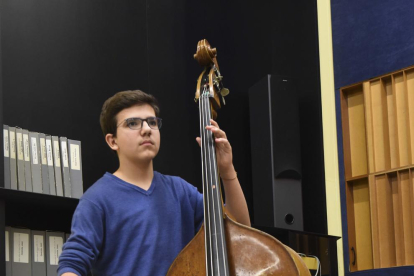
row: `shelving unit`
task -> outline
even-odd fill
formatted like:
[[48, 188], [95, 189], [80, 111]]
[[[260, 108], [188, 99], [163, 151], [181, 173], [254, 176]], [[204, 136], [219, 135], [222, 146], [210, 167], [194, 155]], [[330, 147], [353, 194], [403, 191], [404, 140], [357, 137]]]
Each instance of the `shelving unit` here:
[[66, 233], [70, 233], [70, 224], [72, 215], [79, 201], [78, 199], [56, 196], [35, 193], [29, 192], [12, 190], [0, 188], [0, 199], [4, 204], [6, 213], [5, 218], [6, 225], [20, 226], [35, 229], [52, 230], [61, 231]]
[[351, 272], [364, 270], [414, 265], [414, 66], [396, 72], [346, 87], [341, 89], [341, 103], [344, 157], [348, 230], [348, 239], [350, 267]]
[[[0, 215], [1, 219], [0, 224], [0, 234], [4, 235], [4, 229], [5, 225], [34, 229], [59, 231], [60, 232], [70, 233], [71, 218], [79, 201], [78, 199], [68, 198], [22, 191], [19, 191], [0, 188]], [[0, 275], [5, 275], [5, 263], [3, 260], [0, 264]], [[0, 257], [4, 259], [4, 250], [1, 250]], [[2, 239], [3, 247], [4, 245], [4, 239]]]

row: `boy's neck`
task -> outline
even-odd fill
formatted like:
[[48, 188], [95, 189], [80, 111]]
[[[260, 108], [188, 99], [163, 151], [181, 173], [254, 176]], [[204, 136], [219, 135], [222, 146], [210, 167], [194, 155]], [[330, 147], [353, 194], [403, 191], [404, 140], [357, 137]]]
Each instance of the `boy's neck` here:
[[139, 164], [127, 163], [121, 162], [120, 166], [117, 171], [112, 174], [127, 182], [137, 186], [145, 190], [147, 190], [150, 188], [154, 174], [153, 168], [153, 164], [152, 159], [149, 163]]

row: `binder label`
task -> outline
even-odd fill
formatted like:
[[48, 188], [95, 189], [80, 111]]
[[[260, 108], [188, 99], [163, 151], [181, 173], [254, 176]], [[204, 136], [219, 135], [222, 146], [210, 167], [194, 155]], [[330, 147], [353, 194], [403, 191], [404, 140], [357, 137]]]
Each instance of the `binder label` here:
[[5, 255], [6, 262], [9, 262], [10, 260], [10, 252], [9, 235], [9, 231], [5, 231], [5, 246], [6, 250]]
[[59, 257], [62, 251], [63, 242], [63, 238], [61, 237], [53, 236], [49, 236], [49, 241], [50, 247], [49, 245], [50, 259], [50, 265], [58, 265]]
[[38, 158], [38, 151], [36, 137], [31, 137], [31, 144], [33, 160], [32, 159], [33, 164], [37, 165], [39, 163]]
[[44, 240], [42, 235], [34, 235], [34, 240], [33, 244], [34, 248], [34, 262], [38, 262], [42, 263], [45, 262], [44, 257]]
[[69, 167], [68, 160], [68, 156], [67, 145], [66, 141], [61, 141], [61, 145], [62, 153], [63, 160], [62, 160], [64, 168], [65, 167]]
[[9, 131], [7, 129], [3, 129], [4, 148], [4, 157], [9, 157], [10, 153], [9, 152]]
[[47, 155], [47, 160], [48, 166], [53, 166], [53, 165], [52, 148], [51, 141], [50, 139], [46, 139], [46, 143]]
[[29, 234], [23, 233], [17, 233], [15, 232], [13, 236], [14, 242], [14, 262], [23, 263], [29, 263]]
[[26, 161], [30, 161], [30, 157], [29, 144], [29, 139], [28, 134], [23, 134], [23, 138], [24, 152], [24, 160]]
[[71, 164], [71, 169], [74, 170], [80, 170], [80, 152], [79, 145], [74, 144], [70, 144], [70, 148]]
[[55, 165], [56, 167], [60, 167], [60, 162], [61, 164], [60, 157], [59, 145], [58, 141], [53, 141], [54, 157]]
[[47, 158], [46, 141], [46, 139], [44, 138], [40, 138], [40, 142], [41, 158], [41, 163], [44, 165], [48, 165]]
[[16, 159], [16, 136], [14, 131], [10, 131], [10, 158], [15, 159]]
[[17, 139], [17, 152], [18, 160], [24, 160], [23, 151], [23, 142], [22, 133], [18, 132], [16, 133]]

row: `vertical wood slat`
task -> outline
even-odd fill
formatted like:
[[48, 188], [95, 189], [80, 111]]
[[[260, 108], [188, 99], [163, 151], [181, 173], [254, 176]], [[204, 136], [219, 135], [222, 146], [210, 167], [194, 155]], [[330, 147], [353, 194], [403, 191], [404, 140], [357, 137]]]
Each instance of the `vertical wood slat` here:
[[372, 129], [374, 143], [373, 144], [374, 154], [375, 172], [378, 172], [386, 170], [390, 168], [390, 157], [388, 123], [387, 104], [385, 91], [382, 87], [380, 80], [376, 80], [371, 82], [371, 95], [372, 117]]
[[355, 235], [356, 237], [355, 220], [354, 204], [353, 193], [353, 187], [352, 182], [346, 182], [346, 198], [347, 214], [347, 218], [348, 224], [347, 222], [348, 230], [348, 247], [350, 256], [349, 257], [350, 262], [349, 267], [351, 272], [356, 271], [358, 271], [358, 264], [357, 260], [353, 265], [354, 259], [353, 250], [356, 250], [356, 240]]
[[380, 247], [378, 225], [378, 213], [377, 204], [378, 206], [376, 188], [375, 176], [373, 175], [369, 175], [369, 183], [370, 203], [371, 215], [372, 237], [373, 267], [375, 268], [379, 268], [381, 267], [380, 258]]
[[414, 211], [411, 207], [412, 196], [411, 193], [412, 190], [410, 178], [410, 174], [409, 170], [406, 170], [398, 172], [398, 185], [401, 215], [401, 226], [403, 242], [403, 246], [404, 262], [402, 265], [407, 265], [414, 264], [414, 231], [412, 223], [413, 219], [414, 219], [413, 214]]
[[393, 92], [392, 85], [392, 81], [391, 76], [389, 76], [381, 79], [382, 83], [382, 86], [384, 90], [386, 95], [388, 118], [389, 143], [390, 147], [390, 168], [397, 168], [399, 165], [399, 148], [398, 143], [397, 126], [395, 106], [395, 96]]
[[409, 109], [410, 105], [410, 101], [409, 101], [412, 96], [413, 95], [409, 96], [408, 93], [407, 84], [408, 82], [407, 75], [406, 71], [403, 71], [403, 76], [404, 82], [403, 86], [404, 94], [404, 105], [406, 109], [406, 111], [404, 115], [405, 119], [406, 134], [408, 135], [404, 138], [406, 138], [407, 148], [407, 152], [408, 156], [407, 165], [411, 165], [412, 156], [412, 152], [414, 145], [412, 145], [411, 140], [411, 132], [410, 115], [410, 111]]
[[365, 111], [366, 127], [367, 145], [368, 167], [369, 170], [368, 173], [374, 173], [375, 171], [374, 154], [373, 143], [374, 143], [373, 139], [372, 116], [371, 95], [370, 82], [366, 80], [363, 84], [364, 101]]
[[348, 183], [352, 190], [353, 208], [354, 215], [355, 235], [355, 245], [357, 265], [357, 270], [365, 270], [373, 268], [372, 241], [372, 237], [371, 233], [372, 229], [371, 224], [370, 205], [369, 186], [367, 177], [362, 179], [356, 180]]
[[[410, 169], [409, 172], [409, 180], [410, 178], [409, 185], [409, 196], [411, 215], [411, 220], [410, 222], [411, 224], [413, 244], [414, 242], [414, 169]], [[412, 265], [414, 261], [414, 256], [409, 256], [407, 259], [408, 265]], [[414, 251], [412, 254], [414, 255]]]
[[406, 77], [406, 88], [408, 101], [409, 121], [409, 128], [411, 151], [411, 164], [414, 164], [414, 69], [413, 69], [405, 71]]
[[402, 72], [397, 74], [393, 75], [393, 87], [395, 96], [396, 110], [397, 125], [398, 139], [399, 148], [400, 166], [408, 166], [411, 162], [410, 141], [409, 136], [408, 111], [407, 97], [404, 83], [404, 76]]
[[392, 192], [392, 199], [393, 215], [394, 229], [395, 243], [396, 265], [399, 266], [404, 265], [405, 261], [404, 246], [404, 238], [402, 217], [401, 194], [401, 188], [398, 177], [396, 173], [388, 174], [388, 179], [391, 186]]
[[364, 101], [364, 97], [362, 87], [358, 86], [355, 90], [347, 94], [348, 120], [350, 154], [351, 168], [352, 176], [357, 176], [364, 175], [368, 173], [367, 162], [367, 153], [365, 127]]
[[347, 179], [351, 177], [352, 177], [351, 165], [350, 144], [349, 129], [348, 108], [347, 96], [343, 89], [342, 91], [341, 89], [340, 97], [341, 95], [341, 111], [342, 121], [343, 143], [344, 164], [345, 170], [345, 178]]
[[378, 227], [378, 235], [379, 251], [380, 255], [379, 260], [380, 262], [379, 267], [382, 268], [394, 266], [396, 265], [396, 260], [395, 243], [394, 236], [395, 238], [394, 230], [392, 194], [392, 189], [386, 174], [375, 176], [375, 180], [377, 201]]

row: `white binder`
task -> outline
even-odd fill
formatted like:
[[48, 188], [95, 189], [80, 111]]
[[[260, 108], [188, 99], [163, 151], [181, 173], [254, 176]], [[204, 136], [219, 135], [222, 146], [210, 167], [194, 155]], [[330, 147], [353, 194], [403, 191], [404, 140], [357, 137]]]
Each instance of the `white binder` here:
[[46, 144], [47, 156], [48, 168], [49, 182], [50, 194], [52, 195], [56, 195], [56, 185], [55, 178], [54, 159], [54, 155], [53, 150], [52, 139], [50, 135], [46, 135]]
[[29, 132], [30, 153], [31, 167], [32, 182], [33, 192], [39, 193], [43, 192], [41, 164], [39, 134], [36, 132]]
[[31, 276], [45, 276], [46, 274], [46, 232], [44, 231], [38, 231], [32, 230], [31, 232], [32, 248], [32, 272]]
[[9, 127], [10, 155], [10, 173], [11, 185], [11, 189], [17, 190], [18, 189], [17, 172], [17, 158], [16, 137], [16, 128], [14, 127]]
[[10, 167], [10, 154], [9, 135], [9, 128], [7, 125], [3, 125], [3, 140], [4, 166], [4, 188], [10, 189], [11, 187], [11, 177], [10, 172], [11, 174]]
[[52, 136], [52, 141], [54, 161], [54, 165], [55, 171], [54, 169], [55, 174], [56, 188], [56, 195], [59, 196], [63, 196], [62, 174], [61, 169], [61, 160], [60, 153], [59, 138], [56, 136]]
[[63, 245], [65, 241], [65, 236], [63, 232], [56, 232], [46, 231], [46, 242], [47, 254], [46, 252], [47, 260], [47, 276], [56, 276], [57, 274], [58, 263], [60, 255], [61, 254]]
[[69, 153], [70, 173], [71, 177], [72, 191], [72, 197], [79, 199], [83, 194], [84, 188], [83, 190], [82, 158], [81, 141], [68, 139]]
[[71, 184], [71, 182], [69, 168], [68, 146], [68, 145], [66, 137], [60, 137], [61, 158], [63, 186], [64, 190], [64, 196], [67, 197], [72, 197]]
[[25, 190], [31, 192], [33, 191], [32, 181], [31, 170], [30, 151], [29, 133], [28, 130], [24, 129], [22, 130], [23, 136], [23, 151], [24, 155], [25, 173]]
[[12, 238], [13, 253], [12, 260], [12, 275], [15, 276], [31, 275], [31, 233], [30, 229], [11, 228]]
[[82, 164], [81, 141], [68, 139], [69, 153], [70, 173], [72, 188], [72, 198], [80, 198], [83, 194], [83, 187]]
[[16, 138], [17, 158], [17, 174], [18, 190], [26, 191], [25, 182], [25, 163], [24, 159], [23, 140], [23, 136], [22, 129], [18, 127], [16, 127]]
[[42, 133], [39, 133], [40, 156], [41, 165], [42, 181], [42, 190], [44, 194], [50, 194], [49, 172], [47, 157], [46, 139], [46, 135]]

